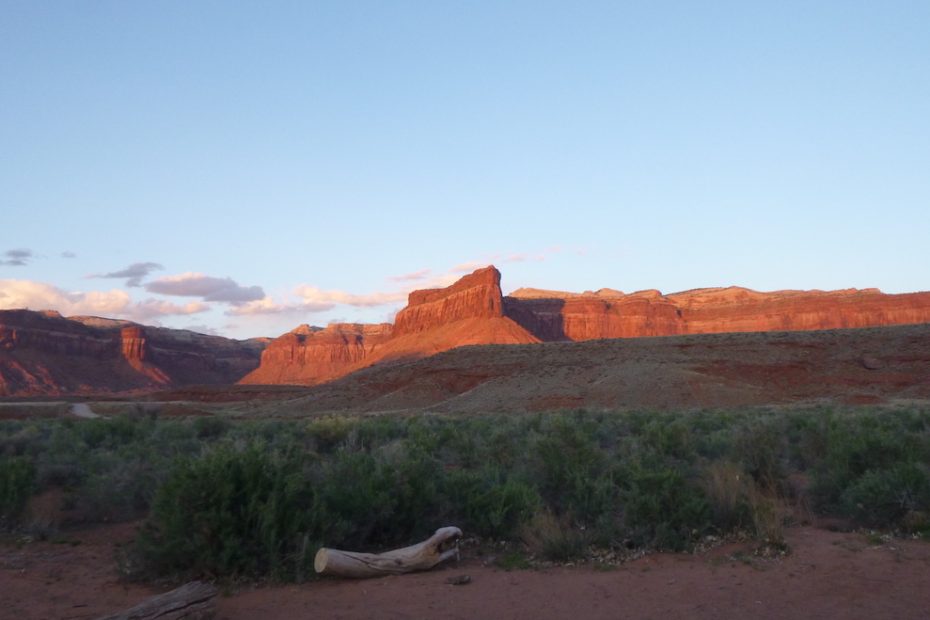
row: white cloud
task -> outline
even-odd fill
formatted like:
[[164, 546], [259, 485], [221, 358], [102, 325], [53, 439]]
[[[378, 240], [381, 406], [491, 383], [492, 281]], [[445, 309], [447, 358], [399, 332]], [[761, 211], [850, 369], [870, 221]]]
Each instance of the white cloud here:
[[288, 314], [301, 314], [327, 311], [335, 307], [334, 303], [304, 304], [297, 302], [276, 302], [270, 297], [266, 296], [261, 299], [233, 306], [225, 313], [230, 316], [242, 316]]
[[325, 312], [339, 306], [349, 306], [363, 308], [368, 308], [400, 303], [406, 301], [411, 286], [399, 291], [377, 292], [366, 294], [356, 294], [338, 290], [325, 290], [315, 286], [303, 284], [295, 288], [292, 299], [279, 302], [268, 296], [229, 308], [226, 314], [236, 316], [279, 314], [295, 314]]
[[215, 328], [205, 324], [190, 324], [182, 328], [190, 331], [202, 334], [217, 336], [223, 335]]
[[425, 268], [411, 273], [395, 276], [391, 276], [387, 279], [397, 282], [418, 281], [424, 279], [431, 273], [431, 269]]
[[195, 314], [208, 310], [209, 306], [201, 302], [194, 302], [182, 305], [154, 299], [148, 299], [134, 303], [128, 293], [118, 289], [107, 291], [66, 291], [46, 283], [24, 280], [0, 280], [0, 308], [5, 309], [24, 308], [34, 310], [55, 310], [66, 316], [77, 315], [91, 315], [144, 320], [162, 316]]
[[472, 262], [458, 265], [448, 272], [430, 277], [431, 270], [425, 269], [413, 273], [390, 277], [390, 280], [407, 283], [396, 291], [381, 291], [364, 294], [359, 294], [338, 290], [326, 290], [307, 284], [298, 285], [289, 299], [276, 300], [268, 296], [237, 305], [229, 309], [225, 314], [233, 316], [277, 315], [288, 314], [296, 315], [329, 311], [339, 306], [349, 306], [359, 308], [371, 308], [383, 306], [393, 306], [388, 313], [392, 316], [406, 301], [410, 292], [417, 289], [441, 288], [449, 286], [462, 277], [462, 272], [471, 272], [479, 268], [487, 267], [486, 263]]
[[462, 263], [458, 264], [452, 267], [451, 271], [455, 273], [470, 273], [478, 269], [483, 268], [488, 266], [488, 263], [477, 261], [469, 261]]
[[161, 316], [178, 315], [190, 315], [209, 311], [210, 305], [199, 301], [191, 302], [181, 305], [166, 301], [153, 299], [149, 298], [140, 302], [136, 302], [130, 306], [126, 314], [140, 320]]
[[[435, 276], [427, 281], [415, 287], [408, 287], [406, 290], [407, 293], [416, 289], [443, 288], [449, 286], [463, 277], [461, 274], [455, 273], [448, 273]], [[406, 297], [404, 297], [404, 301], [406, 301]]]
[[407, 291], [385, 292], [378, 292], [367, 294], [353, 294], [338, 290], [324, 290], [308, 285], [300, 285], [294, 292], [303, 299], [303, 304], [338, 304], [359, 307], [373, 307], [406, 300], [407, 296]]

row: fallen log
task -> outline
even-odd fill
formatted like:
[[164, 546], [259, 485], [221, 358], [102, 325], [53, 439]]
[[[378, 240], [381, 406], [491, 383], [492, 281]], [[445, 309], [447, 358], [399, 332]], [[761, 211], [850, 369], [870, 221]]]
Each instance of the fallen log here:
[[444, 527], [439, 529], [427, 540], [411, 546], [378, 554], [360, 553], [327, 548], [321, 548], [317, 553], [314, 560], [314, 568], [318, 574], [352, 578], [364, 578], [426, 570], [430, 569], [438, 564], [454, 557], [458, 560], [459, 554], [457, 543], [463, 532], [457, 527]]
[[209, 620], [215, 616], [215, 598], [218, 590], [213, 586], [204, 582], [195, 581], [163, 594], [152, 597], [129, 609], [118, 613], [99, 618], [98, 620]]

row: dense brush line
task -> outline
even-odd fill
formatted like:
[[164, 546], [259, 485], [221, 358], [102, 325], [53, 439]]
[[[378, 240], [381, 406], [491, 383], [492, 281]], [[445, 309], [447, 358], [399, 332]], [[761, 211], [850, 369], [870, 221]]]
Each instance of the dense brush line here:
[[0, 521], [4, 528], [44, 533], [52, 526], [29, 512], [29, 497], [50, 490], [64, 490], [69, 519], [90, 522], [147, 518], [130, 556], [141, 575], [271, 576], [283, 580], [305, 579], [318, 545], [375, 550], [416, 540], [451, 522], [479, 537], [520, 542], [536, 555], [561, 561], [584, 556], [591, 547], [687, 550], [708, 535], [748, 533], [770, 544], [781, 544], [782, 528], [802, 511], [845, 517], [855, 524], [930, 535], [930, 411], [921, 409], [821, 409], [793, 410], [595, 413], [589, 412], [511, 416], [326, 417], [300, 421], [230, 421], [216, 416], [182, 420], [143, 415], [91, 420], [6, 421], [0, 424]]

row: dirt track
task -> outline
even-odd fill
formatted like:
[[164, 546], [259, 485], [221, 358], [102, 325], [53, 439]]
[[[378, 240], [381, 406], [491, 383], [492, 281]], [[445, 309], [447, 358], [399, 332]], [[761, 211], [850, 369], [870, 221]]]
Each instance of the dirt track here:
[[[580, 618], [590, 619], [755, 618], [787, 619], [802, 618], [834, 618], [872, 620], [876, 618], [925, 618], [930, 605], [930, 545], [916, 542], [898, 542], [870, 548], [861, 535], [835, 534], [821, 530], [799, 529], [788, 534], [795, 553], [782, 560], [756, 560], [733, 546], [701, 556], [651, 555], [610, 571], [598, 571], [588, 567], [506, 572], [481, 566], [476, 562], [433, 573], [358, 582], [332, 582], [243, 592], [220, 603], [221, 617], [236, 620], [259, 617], [270, 619], [316, 616], [336, 619], [381, 618], [490, 618], [541, 619]], [[447, 577], [461, 574], [469, 574], [474, 581], [466, 586], [448, 586]]]
[[[930, 606], [930, 544], [917, 541], [871, 541], [862, 534], [833, 532], [805, 527], [788, 530], [787, 539], [793, 551], [785, 558], [769, 560], [752, 557], [749, 546], [729, 545], [697, 556], [664, 554], [651, 555], [607, 571], [584, 566], [507, 572], [483, 564], [490, 558], [475, 557], [433, 572], [361, 581], [319, 581], [306, 584], [255, 588], [246, 586], [218, 600], [218, 618], [229, 620], [274, 620], [307, 617], [352, 619], [365, 618], [434, 618], [438, 619], [507, 618], [545, 619], [552, 618], [763, 618], [924, 619]], [[118, 544], [131, 538], [132, 526], [117, 525], [72, 532], [65, 543], [0, 544], [0, 618], [13, 620], [86, 619], [127, 608], [159, 591], [151, 588], [119, 581], [114, 554]], [[473, 583], [463, 586], [448, 585], [448, 577], [469, 574]]]

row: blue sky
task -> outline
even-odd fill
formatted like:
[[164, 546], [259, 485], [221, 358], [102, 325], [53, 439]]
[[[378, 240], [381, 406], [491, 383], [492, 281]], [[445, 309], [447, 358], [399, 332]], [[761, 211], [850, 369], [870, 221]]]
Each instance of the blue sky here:
[[470, 266], [494, 263], [502, 270], [505, 292], [522, 286], [579, 291], [596, 288], [677, 290], [735, 284], [760, 289], [878, 287], [890, 293], [930, 289], [930, 4], [926, 2], [181, 2], [0, 2], [0, 306], [52, 307], [66, 314], [103, 314], [236, 336], [276, 335], [301, 323], [388, 320], [411, 288], [447, 284]]

